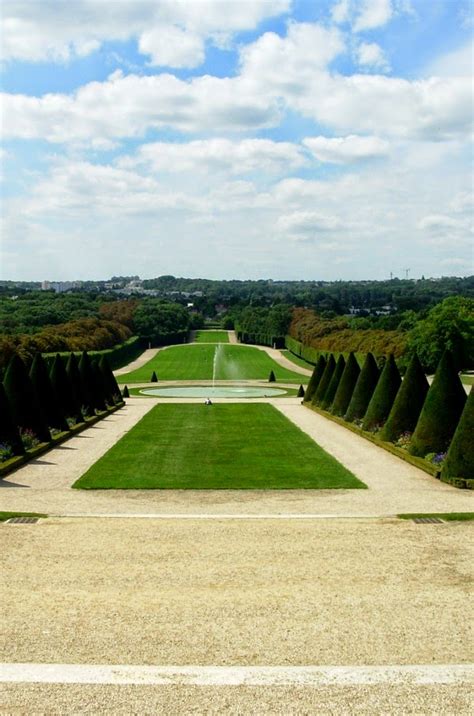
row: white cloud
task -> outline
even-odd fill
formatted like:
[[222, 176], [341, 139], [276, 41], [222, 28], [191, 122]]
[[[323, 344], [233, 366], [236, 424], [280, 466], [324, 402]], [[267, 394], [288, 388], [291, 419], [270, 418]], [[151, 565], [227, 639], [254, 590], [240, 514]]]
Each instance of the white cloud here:
[[383, 50], [377, 43], [362, 43], [356, 47], [356, 57], [357, 61], [360, 66], [384, 70], [388, 70], [390, 66]]
[[[142, 51], [151, 54], [155, 65], [169, 62], [170, 66], [185, 66], [186, 57], [194, 67], [205, 39], [215, 37], [217, 42], [222, 41], [222, 35], [231, 35], [236, 32], [255, 28], [263, 19], [288, 12], [291, 0], [253, 0], [247, 3], [234, 0], [201, 0], [197, 3], [186, 0], [134, 0], [130, 2], [117, 1], [111, 4], [109, 0], [50, 0], [42, 2], [27, 0], [4, 0], [2, 11], [3, 56], [5, 60], [14, 59], [33, 61], [65, 61], [76, 55], [83, 56], [98, 48], [103, 42], [137, 37]], [[163, 47], [156, 44], [157, 30], [164, 27], [169, 28], [162, 36]]]
[[154, 172], [180, 173], [184, 172], [211, 173], [227, 173], [231, 175], [238, 175], [253, 172], [274, 173], [283, 172], [300, 167], [306, 162], [300, 148], [291, 143], [259, 139], [249, 139], [238, 141], [220, 138], [205, 140], [197, 140], [185, 143], [172, 143], [158, 142], [142, 145], [136, 155], [120, 159], [120, 166], [129, 167], [144, 165]]
[[307, 241], [313, 241], [322, 233], [333, 232], [343, 227], [343, 223], [337, 216], [313, 211], [298, 211], [288, 214], [284, 214], [278, 218], [276, 225], [277, 231], [286, 235], [296, 240]]
[[393, 10], [391, 0], [361, 0], [358, 4], [358, 11], [354, 25], [354, 31], [358, 32], [377, 28], [384, 25], [392, 18]]
[[331, 8], [331, 16], [333, 21], [337, 24], [341, 24], [348, 21], [350, 16], [350, 5], [349, 0], [340, 0]]
[[303, 144], [308, 147], [313, 154], [319, 161], [340, 164], [352, 163], [361, 160], [374, 158], [386, 155], [389, 149], [389, 143], [375, 136], [365, 136], [349, 135], [345, 137], [329, 138], [322, 136], [303, 139]]
[[434, 60], [427, 66], [423, 72], [424, 76], [430, 77], [434, 76], [441, 77], [472, 77], [474, 66], [474, 45], [472, 39], [468, 43], [451, 52], [442, 55]]

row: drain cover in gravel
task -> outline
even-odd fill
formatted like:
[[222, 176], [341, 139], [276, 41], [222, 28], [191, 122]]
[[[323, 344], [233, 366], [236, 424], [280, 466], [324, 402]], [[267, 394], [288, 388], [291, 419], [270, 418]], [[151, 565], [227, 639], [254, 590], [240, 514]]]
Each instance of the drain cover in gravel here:
[[13, 517], [7, 520], [6, 523], [11, 524], [32, 524], [38, 522], [38, 518], [36, 517], [30, 517], [24, 516], [26, 517]]

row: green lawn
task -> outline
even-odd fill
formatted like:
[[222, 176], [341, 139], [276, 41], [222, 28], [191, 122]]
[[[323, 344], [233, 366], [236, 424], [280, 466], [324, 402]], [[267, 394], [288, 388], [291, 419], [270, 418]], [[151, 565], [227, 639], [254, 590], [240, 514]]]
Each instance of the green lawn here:
[[267, 404], [217, 404], [210, 406], [199, 404], [160, 404], [155, 407], [129, 432], [77, 481], [73, 487], [85, 489], [303, 489], [364, 488], [364, 484], [294, 425], [275, 408]]
[[311, 364], [287, 350], [281, 350], [282, 355], [296, 365], [307, 369], [313, 371], [315, 366]]
[[460, 378], [463, 384], [468, 385], [474, 385], [474, 375], [470, 374], [462, 374], [461, 373]]
[[229, 343], [228, 335], [228, 331], [212, 330], [198, 330], [195, 335], [194, 342], [197, 343]]
[[218, 346], [202, 344], [187, 344], [180, 346], [174, 346], [161, 351], [144, 366], [134, 371], [117, 377], [118, 382], [124, 384], [149, 382], [153, 371], [157, 374], [158, 380], [211, 380], [213, 376], [213, 366], [215, 351], [219, 350], [218, 369], [216, 378], [220, 380], [267, 380], [271, 370], [273, 370], [277, 381], [284, 382], [298, 383], [305, 382], [305, 377], [281, 367], [263, 351], [249, 346], [229, 345]]
[[411, 513], [399, 514], [398, 517], [405, 520], [411, 520], [419, 518], [430, 518], [432, 517], [441, 519], [444, 521], [470, 521], [474, 520], [474, 512], [463, 512], [461, 513]]
[[46, 518], [48, 515], [41, 513], [28, 512], [0, 511], [0, 522], [9, 520], [9, 519], [17, 517], [27, 517]]

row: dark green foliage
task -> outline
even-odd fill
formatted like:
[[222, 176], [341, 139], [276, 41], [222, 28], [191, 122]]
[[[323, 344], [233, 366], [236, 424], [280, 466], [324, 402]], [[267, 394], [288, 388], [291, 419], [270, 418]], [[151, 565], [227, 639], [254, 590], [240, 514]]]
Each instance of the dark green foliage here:
[[420, 361], [415, 353], [411, 360], [393, 405], [386, 423], [380, 435], [381, 439], [395, 442], [403, 432], [413, 433], [423, 406], [429, 387], [428, 382], [424, 373]]
[[268, 382], [275, 382], [276, 378], [273, 370], [271, 370], [269, 375]]
[[95, 386], [95, 377], [93, 373], [90, 359], [86, 351], [84, 351], [81, 356], [78, 367], [81, 378], [81, 386], [82, 408], [83, 411], [86, 416], [93, 416], [95, 413], [96, 404], [99, 402], [94, 394]]
[[158, 382], [158, 379], [155, 371], [153, 371], [151, 377], [150, 382]]
[[471, 388], [470, 393], [454, 435], [442, 468], [442, 478], [448, 478], [459, 477], [467, 479], [474, 479], [474, 389]]
[[83, 422], [83, 416], [81, 410], [81, 405], [78, 401], [78, 398], [72, 382], [72, 373], [70, 379], [66, 371], [63, 359], [57, 354], [53, 362], [50, 373], [51, 383], [57, 399], [66, 418], [70, 418], [77, 422]]
[[127, 385], [125, 385], [122, 391], [122, 397], [125, 398], [129, 398], [129, 390]]
[[341, 354], [337, 361], [336, 366], [325, 394], [321, 402], [321, 408], [328, 410], [331, 408], [339, 384], [346, 365], [343, 355]]
[[104, 377], [99, 365], [99, 361], [97, 360], [91, 360], [91, 371], [94, 379], [93, 388], [94, 404], [96, 409], [102, 411], [106, 409], [106, 404], [108, 399], [107, 386], [106, 388]]
[[305, 393], [305, 389], [304, 391], [303, 385], [300, 385], [297, 393], [297, 397], [303, 397], [304, 399]]
[[362, 427], [365, 430], [372, 430], [384, 424], [387, 419], [392, 407], [401, 383], [401, 378], [394, 358], [391, 353], [386, 361], [378, 382], [368, 406], [367, 411], [364, 417]]
[[112, 403], [116, 403], [121, 402], [120, 395], [120, 390], [117, 384], [116, 380], [109, 363], [108, 358], [104, 355], [100, 357], [99, 365], [101, 370], [107, 387], [107, 391]]
[[52, 386], [46, 364], [42, 357], [41, 353], [37, 353], [34, 358], [30, 370], [30, 377], [38, 396], [47, 425], [51, 428], [55, 428], [61, 431], [68, 431], [68, 425], [61, 405]]
[[442, 357], [427, 395], [409, 447], [409, 452], [414, 455], [423, 457], [430, 452], [440, 453], [446, 451], [455, 431], [466, 401], [466, 394], [455, 369], [451, 353], [446, 350]]
[[50, 442], [51, 436], [46, 423], [36, 391], [23, 362], [18, 356], [14, 355], [9, 364], [5, 375], [4, 386], [13, 419], [19, 429], [29, 429], [42, 442]]
[[323, 355], [320, 355], [311, 377], [308, 384], [306, 391], [304, 400], [307, 402], [311, 401], [319, 384], [323, 374], [326, 367], [326, 360]]
[[344, 418], [348, 422], [363, 418], [366, 412], [369, 403], [376, 386], [379, 376], [379, 370], [372, 353], [368, 353], [356, 384]]
[[17, 426], [13, 418], [6, 393], [2, 383], [0, 383], [0, 443], [10, 446], [14, 455], [20, 455], [24, 453], [24, 449]]
[[[67, 359], [65, 370], [69, 380], [70, 388], [74, 398], [74, 404], [80, 407], [87, 401], [83, 398], [82, 379], [78, 366], [78, 357], [72, 352]], [[87, 396], [88, 392], [86, 388], [85, 395]]]
[[336, 363], [334, 358], [331, 353], [327, 361], [325, 369], [318, 386], [313, 396], [312, 401], [313, 404], [320, 405], [329, 386], [331, 379], [336, 367]]
[[353, 352], [351, 352], [348, 357], [343, 374], [339, 383], [337, 389], [331, 409], [331, 411], [334, 415], [343, 416], [347, 409], [353, 393], [358, 378], [360, 374], [360, 368]]

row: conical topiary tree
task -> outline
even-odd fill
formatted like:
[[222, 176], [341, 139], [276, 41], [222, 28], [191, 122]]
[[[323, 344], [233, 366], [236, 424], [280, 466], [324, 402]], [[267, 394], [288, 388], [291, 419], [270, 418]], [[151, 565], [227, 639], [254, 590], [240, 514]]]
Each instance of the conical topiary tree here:
[[35, 354], [30, 370], [30, 377], [37, 393], [47, 425], [51, 428], [66, 432], [69, 428], [63, 412], [62, 406], [58, 399], [55, 391], [52, 386], [47, 367], [40, 352]]
[[101, 355], [99, 362], [99, 366], [102, 372], [110, 404], [116, 404], [121, 402], [120, 390], [118, 386], [114, 375], [110, 367], [109, 361], [105, 355]]
[[[65, 366], [65, 370], [70, 383], [70, 390], [73, 394], [74, 398], [74, 404], [80, 407], [87, 402], [83, 397], [82, 378], [79, 370], [77, 357], [73, 352], [69, 356]], [[88, 395], [87, 389], [84, 394]]]
[[42, 442], [51, 442], [51, 435], [45, 420], [37, 394], [23, 361], [15, 354], [10, 361], [5, 374], [4, 386], [13, 419], [20, 430], [30, 430]]
[[410, 362], [395, 400], [386, 423], [385, 424], [380, 435], [381, 439], [394, 442], [399, 438], [402, 433], [413, 433], [423, 406], [429, 387], [429, 385], [419, 360], [415, 353]]
[[363, 419], [362, 429], [367, 431], [375, 429], [379, 426], [383, 426], [388, 417], [401, 383], [401, 377], [393, 355], [391, 353], [385, 363], [385, 364]]
[[474, 388], [471, 389], [462, 414], [452, 440], [445, 460], [443, 465], [441, 474], [442, 478], [457, 478], [474, 479]]
[[18, 428], [13, 418], [6, 393], [2, 383], [0, 381], [0, 443], [1, 443], [10, 447], [14, 455], [19, 455], [24, 454], [25, 450], [20, 436]]
[[350, 401], [344, 419], [349, 422], [363, 418], [366, 412], [369, 403], [376, 386], [379, 376], [379, 370], [372, 353], [368, 353], [356, 384]]
[[72, 381], [72, 375], [69, 377], [66, 371], [63, 359], [57, 354], [51, 367], [50, 374], [51, 383], [57, 399], [66, 418], [72, 420], [76, 423], [82, 422], [84, 418], [81, 409], [81, 405], [78, 401], [76, 392], [73, 388]]
[[333, 374], [336, 367], [336, 362], [332, 353], [327, 360], [325, 369], [318, 386], [314, 394], [312, 399], [312, 403], [316, 405], [320, 405], [328, 388], [330, 382]]
[[360, 374], [360, 368], [353, 352], [352, 351], [349, 355], [331, 407], [331, 411], [334, 415], [343, 416], [346, 412], [358, 378]]
[[317, 362], [309, 381], [307, 388], [305, 393], [304, 402], [310, 402], [312, 399], [321, 379], [325, 369], [326, 365], [326, 360], [324, 356], [320, 355]]
[[106, 410], [107, 394], [107, 390], [106, 388], [103, 374], [99, 366], [98, 361], [95, 357], [91, 362], [91, 371], [93, 376], [94, 384], [93, 382], [96, 409], [102, 411]]
[[93, 374], [90, 359], [86, 351], [84, 351], [81, 355], [78, 366], [79, 373], [81, 377], [82, 411], [86, 416], [91, 416], [95, 415], [95, 410], [97, 401], [97, 397], [94, 395], [95, 385], [95, 378]]
[[122, 397], [125, 398], [129, 398], [129, 390], [127, 385], [125, 385], [122, 391]]
[[303, 385], [300, 384], [297, 394], [297, 397], [303, 397], [304, 399], [305, 393], [305, 389], [304, 391]]
[[428, 392], [408, 449], [411, 454], [423, 457], [430, 452], [441, 453], [446, 452], [457, 426], [466, 401], [466, 394], [455, 369], [452, 356], [449, 351], [445, 351], [441, 359]]
[[340, 381], [345, 368], [345, 360], [342, 354], [340, 354], [334, 371], [327, 389], [321, 402], [321, 407], [326, 410], [330, 409], [334, 400], [335, 395]]
[[271, 370], [269, 375], [268, 382], [275, 382], [276, 378], [273, 370]]
[[153, 371], [151, 377], [150, 382], [158, 382], [158, 380], [157, 375], [155, 371]]

